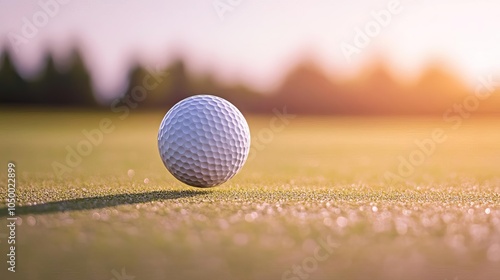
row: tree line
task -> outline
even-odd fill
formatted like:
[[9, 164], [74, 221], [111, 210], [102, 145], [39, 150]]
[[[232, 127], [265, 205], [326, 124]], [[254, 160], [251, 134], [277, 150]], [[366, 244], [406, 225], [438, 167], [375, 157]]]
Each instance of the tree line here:
[[439, 64], [429, 65], [415, 81], [407, 82], [395, 79], [382, 60], [373, 63], [349, 79], [341, 79], [330, 73], [326, 73], [313, 62], [306, 59], [291, 69], [279, 86], [270, 92], [258, 92], [242, 84], [224, 84], [216, 80], [210, 73], [196, 74], [190, 72], [181, 57], [163, 69], [153, 71], [137, 64], [130, 69], [128, 88], [121, 97], [103, 103], [98, 102], [92, 88], [91, 78], [80, 53], [75, 49], [63, 67], [58, 67], [50, 54], [46, 55], [43, 68], [35, 77], [28, 79], [22, 77], [8, 52], [1, 53], [0, 70], [0, 104], [7, 105], [53, 106], [95, 108], [118, 108], [123, 105], [147, 109], [158, 109], [165, 110], [184, 98], [203, 93], [218, 95], [229, 100], [244, 112], [255, 113], [271, 113], [273, 109], [286, 107], [288, 112], [296, 114], [380, 115], [397, 114], [442, 114], [451, 108], [458, 106], [467, 106], [475, 111], [485, 113], [500, 113], [500, 96], [498, 88], [500, 81], [494, 81], [490, 75], [478, 80], [477, 92], [482, 87], [482, 98], [471, 99], [475, 91], [464, 85], [460, 79], [446, 70], [444, 66]]

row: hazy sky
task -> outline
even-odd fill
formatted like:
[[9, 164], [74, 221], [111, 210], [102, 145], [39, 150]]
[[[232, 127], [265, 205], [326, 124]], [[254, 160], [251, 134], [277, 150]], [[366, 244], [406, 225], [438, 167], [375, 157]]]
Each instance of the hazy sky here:
[[[274, 85], [283, 75], [284, 68], [292, 65], [305, 54], [312, 56], [326, 69], [340, 76], [351, 74], [364, 65], [375, 55], [381, 55], [388, 59], [398, 74], [412, 74], [431, 59], [445, 60], [471, 83], [481, 74], [500, 74], [500, 1], [494, 0], [338, 0], [175, 0], [63, 0], [68, 3], [54, 5], [56, 0], [0, 0], [0, 38], [7, 42], [13, 38], [25, 38], [18, 45], [17, 60], [25, 73], [33, 72], [39, 67], [42, 56], [49, 49], [63, 57], [70, 47], [68, 43], [77, 38], [92, 72], [97, 88], [100, 92], [111, 92], [123, 85], [130, 62], [137, 59], [151, 66], [164, 65], [176, 54], [185, 54], [188, 59], [188, 66], [197, 71], [213, 71], [219, 78], [229, 81], [237, 80], [246, 82], [257, 88], [264, 88]], [[356, 47], [357, 28], [370, 31], [373, 37]], [[348, 61], [341, 48], [347, 45], [358, 48]], [[391, 12], [391, 20], [383, 16], [382, 25], [371, 22], [382, 9], [384, 16]], [[46, 16], [40, 3], [47, 3], [51, 15]], [[216, 12], [214, 2], [222, 9], [231, 6], [230, 10]], [[32, 24], [41, 26], [35, 31], [27, 27]], [[34, 38], [26, 38], [26, 33]]]

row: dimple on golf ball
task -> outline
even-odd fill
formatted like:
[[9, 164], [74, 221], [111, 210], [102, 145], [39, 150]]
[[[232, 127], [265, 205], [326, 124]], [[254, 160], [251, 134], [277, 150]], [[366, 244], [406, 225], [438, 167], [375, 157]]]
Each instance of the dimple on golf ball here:
[[177, 179], [190, 186], [206, 188], [219, 185], [227, 181], [237, 174], [244, 164], [248, 156], [250, 147], [250, 131], [245, 118], [235, 106], [223, 98], [210, 95], [197, 95], [183, 100], [176, 104], [167, 112], [160, 125], [158, 137], [158, 146], [161, 158], [168, 171]]

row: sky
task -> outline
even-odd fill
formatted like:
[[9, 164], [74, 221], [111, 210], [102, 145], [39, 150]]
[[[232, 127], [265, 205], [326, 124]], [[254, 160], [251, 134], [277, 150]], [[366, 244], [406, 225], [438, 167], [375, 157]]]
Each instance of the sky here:
[[383, 57], [390, 65], [394, 75], [410, 79], [416, 77], [421, 69], [433, 61], [445, 62], [467, 82], [473, 86], [479, 76], [500, 74], [500, 16], [500, 1], [489, 0], [256, 0], [15, 0], [0, 0], [0, 38], [4, 43], [0, 48], [14, 49], [15, 59], [24, 76], [33, 75], [42, 65], [44, 55], [49, 51], [63, 59], [76, 42], [92, 72], [95, 89], [102, 94], [112, 94], [124, 89], [130, 64], [137, 61], [153, 69], [164, 66], [180, 54], [186, 58], [189, 69], [198, 73], [209, 72], [225, 82], [243, 82], [258, 90], [270, 89], [279, 83], [288, 69], [306, 57], [313, 59], [328, 72], [339, 77], [349, 77], [377, 58]]

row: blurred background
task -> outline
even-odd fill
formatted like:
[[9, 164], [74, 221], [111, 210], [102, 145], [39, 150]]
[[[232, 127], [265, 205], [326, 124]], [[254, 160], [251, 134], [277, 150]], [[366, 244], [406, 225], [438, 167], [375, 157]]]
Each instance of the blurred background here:
[[[494, 1], [421, 1], [417, 0], [299, 1], [212, 1], [108, 0], [102, 1], [56, 0], [22, 1], [0, 0], [0, 101], [3, 106], [55, 106], [110, 110], [118, 112], [125, 106], [132, 109], [165, 110], [187, 96], [203, 93], [218, 95], [228, 99], [246, 113], [271, 113], [273, 108], [287, 107], [288, 112], [298, 114], [370, 115], [432, 114], [442, 115], [456, 103], [460, 103], [480, 88], [488, 93], [497, 92], [495, 78], [500, 72], [500, 33], [495, 29], [500, 23], [497, 13], [500, 4]], [[491, 94], [474, 107], [474, 113], [500, 113], [500, 94]]]

